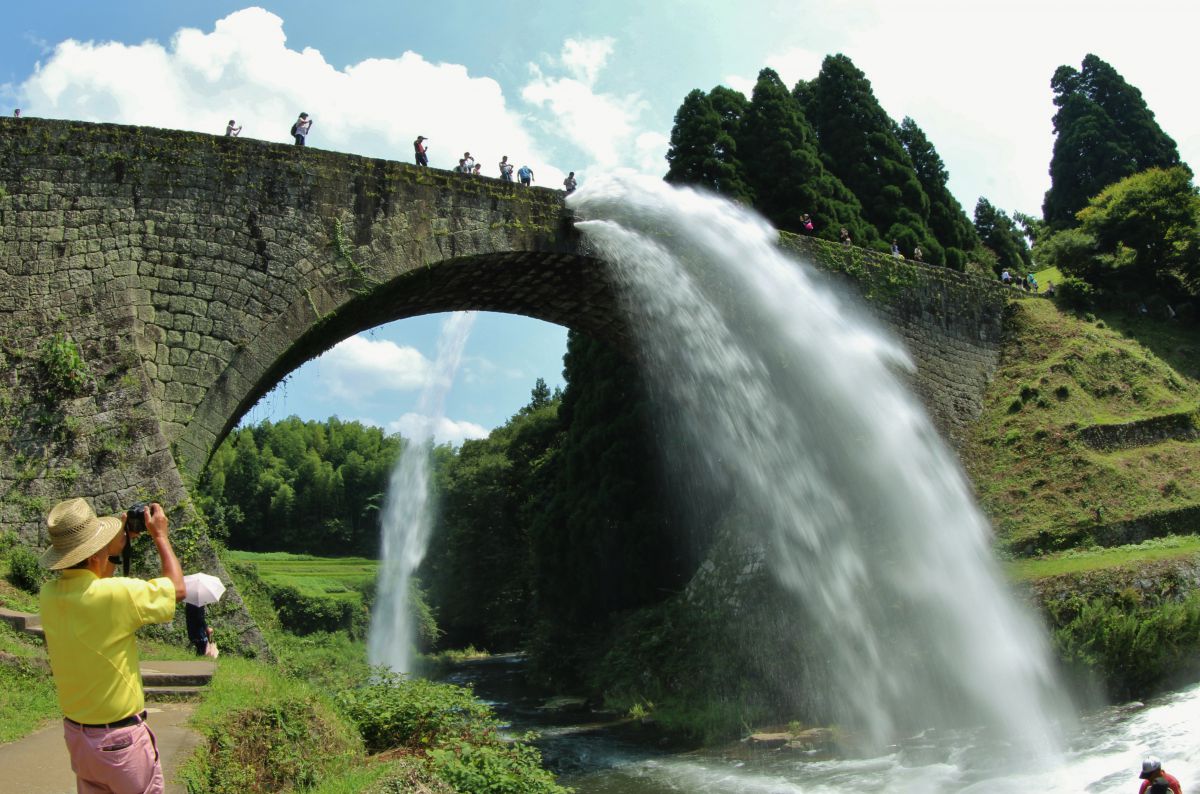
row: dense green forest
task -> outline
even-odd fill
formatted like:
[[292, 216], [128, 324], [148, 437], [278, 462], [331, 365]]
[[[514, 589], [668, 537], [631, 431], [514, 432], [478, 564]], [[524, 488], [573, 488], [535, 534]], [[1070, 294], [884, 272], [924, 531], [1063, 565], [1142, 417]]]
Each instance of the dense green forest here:
[[[1063, 275], [1058, 300], [1076, 308], [1134, 301], [1166, 317], [1195, 318], [1200, 284], [1200, 201], [1189, 170], [1137, 91], [1106, 63], [1090, 54], [1079, 71], [1065, 65], [1053, 74], [1056, 138], [1042, 218], [1005, 211], [980, 196], [971, 219], [948, 189], [949, 174], [934, 145], [911, 117], [896, 123], [880, 106], [865, 75], [843, 54], [826, 58], [818, 75], [789, 89], [771, 69], [762, 70], [750, 98], [724, 87], [689, 92], [678, 109], [667, 155], [667, 182], [697, 186], [752, 205], [780, 228], [836, 241], [843, 227], [857, 244], [887, 251], [894, 239], [907, 256], [919, 245], [929, 263], [986, 275], [1056, 266]], [[539, 380], [528, 404], [487, 438], [433, 449], [437, 513], [433, 542], [418, 575], [447, 647], [473, 645], [495, 651], [525, 648], [542, 677], [560, 683], [583, 680], [622, 641], [629, 659], [639, 658], [638, 639], [661, 644], [663, 622], [688, 625], [677, 601], [725, 519], [719, 496], [686, 510], [662, 497], [679, 490], [667, 486], [654, 401], [634, 363], [600, 343], [572, 331], [564, 360], [565, 391], [553, 396]], [[293, 418], [233, 432], [211, 461], [197, 490], [214, 529], [234, 548], [371, 556], [379, 543], [377, 513], [392, 464], [406, 441], [352, 421], [305, 422]], [[807, 213], [816, 227], [808, 233], [802, 220]]]

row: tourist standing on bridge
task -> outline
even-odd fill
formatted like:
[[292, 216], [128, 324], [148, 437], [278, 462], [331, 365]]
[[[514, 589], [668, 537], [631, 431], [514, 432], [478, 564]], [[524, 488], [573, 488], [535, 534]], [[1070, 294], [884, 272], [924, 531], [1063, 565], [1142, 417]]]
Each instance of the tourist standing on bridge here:
[[242, 130], [242, 126], [236, 126], [236, 121], [230, 118], [225, 133], [225, 137], [238, 137]]
[[427, 167], [428, 163], [427, 148], [424, 143], [428, 138], [419, 135], [414, 142], [415, 158], [416, 165]]
[[295, 146], [306, 146], [306, 139], [312, 124], [312, 122], [307, 113], [302, 112], [291, 128], [291, 134], [293, 135]]
[[[40, 610], [51, 669], [64, 719], [64, 734], [79, 792], [164, 792], [164, 782], [154, 735], [147, 724], [135, 632], [144, 625], [169, 622], [186, 593], [181, 569], [168, 538], [168, 518], [157, 502], [117, 517], [98, 517], [85, 499], [77, 498], [58, 503], [46, 516], [51, 547], [41, 556], [41, 564], [62, 574], [41, 587]], [[141, 531], [149, 532], [161, 561], [162, 576], [148, 581], [112, 575], [127, 543]]]
[[533, 172], [528, 165], [523, 165], [518, 171], [518, 177], [523, 185], [530, 186], [534, 176]]
[[499, 165], [500, 177], [502, 181], [512, 182], [514, 167], [508, 160], [508, 155], [503, 155]]

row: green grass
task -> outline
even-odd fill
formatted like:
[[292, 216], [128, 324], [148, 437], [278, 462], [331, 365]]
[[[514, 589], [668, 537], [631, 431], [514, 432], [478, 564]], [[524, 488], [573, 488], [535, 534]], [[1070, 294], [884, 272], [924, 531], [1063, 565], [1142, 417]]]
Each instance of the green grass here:
[[1055, 267], [1050, 267], [1035, 272], [1035, 277], [1041, 291], [1045, 290], [1048, 283], [1053, 282], [1056, 288], [1061, 285], [1063, 277], [1060, 271]]
[[16, 587], [9, 582], [7, 577], [10, 571], [7, 556], [0, 556], [0, 606], [11, 610], [34, 613], [38, 612], [38, 596]]
[[292, 586], [307, 594], [342, 599], [359, 599], [363, 586], [374, 582], [378, 567], [378, 561], [358, 557], [328, 558], [279, 552], [263, 553], [229, 550], [224, 553], [230, 561], [254, 564], [264, 582], [276, 586]]
[[1004, 567], [1011, 580], [1025, 582], [1068, 574], [1077, 574], [1153, 561], [1182, 558], [1200, 554], [1200, 536], [1171, 536], [1133, 545], [1109, 548], [1080, 549], [1042, 557], [1014, 560], [1006, 563]]
[[[1050, 301], [1015, 301], [1002, 363], [985, 394], [983, 412], [962, 452], [982, 504], [993, 521], [1001, 547], [1020, 555], [1089, 542], [1088, 528], [1200, 503], [1200, 443], [1168, 441], [1150, 446], [1106, 452], [1090, 449], [1075, 436], [1079, 428], [1095, 424], [1121, 423], [1195, 409], [1200, 403], [1200, 381], [1194, 371], [1171, 366], [1185, 357], [1183, 352], [1166, 358], [1160, 352], [1193, 350], [1196, 334], [1176, 324], [1129, 320], [1130, 328], [1113, 328], [1108, 320], [1086, 320], [1061, 311]], [[1139, 330], [1137, 339], [1128, 331]]]
[[0, 663], [0, 743], [11, 742], [32, 732], [60, 714], [52, 678], [44, 667], [45, 652], [40, 642], [22, 633], [17, 632], [5, 623], [0, 623], [0, 650], [8, 660]]

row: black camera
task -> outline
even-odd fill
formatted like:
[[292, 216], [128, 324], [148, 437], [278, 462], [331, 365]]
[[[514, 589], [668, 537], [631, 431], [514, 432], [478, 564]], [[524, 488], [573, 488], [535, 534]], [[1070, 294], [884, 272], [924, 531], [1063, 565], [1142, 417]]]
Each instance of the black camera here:
[[126, 512], [125, 528], [126, 536], [126, 543], [122, 553], [122, 567], [124, 576], [128, 576], [130, 567], [133, 533], [139, 533], [147, 531], [145, 520], [147, 508], [146, 503], [138, 502], [128, 508]]
[[145, 516], [147, 508], [146, 503], [138, 502], [128, 508], [126, 514], [125, 530], [127, 534], [138, 532], [144, 532], [146, 529]]

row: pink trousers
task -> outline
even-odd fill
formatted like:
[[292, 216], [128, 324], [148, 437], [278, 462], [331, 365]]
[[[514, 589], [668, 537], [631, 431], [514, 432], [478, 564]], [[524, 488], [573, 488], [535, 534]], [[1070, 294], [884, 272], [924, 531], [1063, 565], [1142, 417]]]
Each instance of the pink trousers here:
[[77, 794], [163, 794], [164, 781], [154, 735], [144, 722], [119, 728], [83, 727], [64, 720], [64, 733], [77, 783]]

